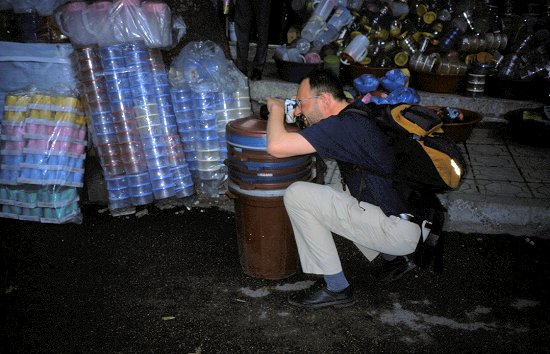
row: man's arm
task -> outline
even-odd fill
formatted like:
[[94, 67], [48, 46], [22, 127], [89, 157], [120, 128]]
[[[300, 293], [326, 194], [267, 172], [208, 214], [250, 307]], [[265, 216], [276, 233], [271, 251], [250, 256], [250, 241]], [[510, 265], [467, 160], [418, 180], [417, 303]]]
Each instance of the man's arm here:
[[287, 132], [284, 123], [284, 108], [283, 101], [278, 99], [268, 98], [267, 101], [267, 105], [269, 112], [269, 118], [267, 124], [267, 152], [273, 156], [278, 158], [282, 158], [313, 153], [315, 152], [314, 147], [301, 135], [295, 132]]

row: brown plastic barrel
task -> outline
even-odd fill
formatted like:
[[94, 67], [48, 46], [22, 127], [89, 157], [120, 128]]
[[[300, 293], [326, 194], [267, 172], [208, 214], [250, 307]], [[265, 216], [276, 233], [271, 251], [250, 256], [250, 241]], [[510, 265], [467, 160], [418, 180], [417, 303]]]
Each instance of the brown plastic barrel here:
[[230, 182], [227, 195], [234, 200], [238, 247], [240, 263], [244, 273], [252, 277], [273, 280], [284, 279], [296, 273], [298, 268], [298, 254], [290, 221], [283, 202], [284, 190], [243, 190], [235, 184]]
[[[242, 268], [244, 273], [253, 277], [273, 280], [284, 279], [296, 273], [298, 268], [298, 254], [290, 221], [283, 202], [283, 196], [287, 186], [295, 181], [284, 178], [296, 176], [301, 168], [304, 172], [312, 169], [309, 161], [303, 165], [273, 170], [264, 169], [258, 170], [249, 170], [245, 163], [253, 161], [269, 167], [268, 163], [292, 161], [296, 158], [279, 159], [267, 154], [266, 147], [258, 142], [266, 141], [267, 122], [256, 116], [231, 121], [227, 124], [226, 129], [228, 136], [228, 155], [235, 159], [235, 163], [227, 163], [229, 179], [228, 196], [234, 200], [239, 255]], [[270, 183], [262, 178], [257, 180], [253, 177], [263, 173], [269, 182], [270, 177], [281, 177], [285, 181]], [[293, 126], [287, 126], [287, 130], [297, 131], [299, 127]], [[245, 178], [256, 182], [247, 183], [241, 179]]]

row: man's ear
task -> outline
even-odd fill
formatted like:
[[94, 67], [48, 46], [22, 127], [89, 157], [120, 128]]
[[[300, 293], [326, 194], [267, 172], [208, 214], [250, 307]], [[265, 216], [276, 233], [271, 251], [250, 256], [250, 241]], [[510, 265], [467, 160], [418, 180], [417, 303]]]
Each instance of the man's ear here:
[[332, 96], [326, 92], [323, 92], [319, 94], [319, 99], [324, 108], [328, 108], [329, 107], [331, 102]]

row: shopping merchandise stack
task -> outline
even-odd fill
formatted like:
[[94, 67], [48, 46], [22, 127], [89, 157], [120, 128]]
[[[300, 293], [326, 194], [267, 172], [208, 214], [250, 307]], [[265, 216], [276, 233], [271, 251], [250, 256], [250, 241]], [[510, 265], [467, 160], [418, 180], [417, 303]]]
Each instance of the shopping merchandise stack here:
[[71, 96], [31, 92], [25, 94], [7, 95], [2, 124], [2, 134], [0, 138], [0, 203], [2, 207], [0, 216], [17, 219], [50, 223], [80, 222], [82, 218], [79, 207], [77, 188], [83, 187], [83, 180], [86, 139], [86, 119], [79, 99]]
[[244, 86], [233, 92], [221, 92], [219, 101], [215, 111], [218, 128], [218, 135], [220, 142], [220, 148], [222, 160], [223, 162], [228, 156], [227, 150], [226, 131], [226, 124], [234, 120], [251, 116], [253, 113], [251, 107], [249, 90], [249, 86]]
[[148, 49], [143, 41], [131, 42], [100, 47], [98, 49], [86, 48], [77, 50], [78, 56], [78, 70], [91, 119], [91, 130], [106, 180], [109, 197], [109, 206], [111, 210], [147, 204], [159, 199], [174, 197], [182, 198], [191, 196], [194, 192], [193, 183], [182, 145], [180, 143], [168, 80], [167, 72], [159, 49]]
[[172, 90], [175, 114], [179, 132], [191, 173], [202, 193], [211, 198], [217, 198], [220, 193], [224, 191], [224, 182], [227, 178], [227, 168], [224, 163], [227, 156], [227, 145], [225, 135], [225, 127], [228, 122], [236, 119], [252, 115], [248, 87], [232, 92], [196, 92], [188, 87], [182, 87]]

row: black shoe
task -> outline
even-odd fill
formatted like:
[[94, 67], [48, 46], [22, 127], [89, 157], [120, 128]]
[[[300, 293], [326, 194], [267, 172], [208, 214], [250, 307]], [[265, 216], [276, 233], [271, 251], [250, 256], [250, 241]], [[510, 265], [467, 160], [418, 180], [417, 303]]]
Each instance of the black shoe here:
[[263, 80], [262, 79], [262, 72], [258, 69], [253, 69], [251, 74], [250, 76], [250, 80], [255, 81]]
[[407, 273], [417, 267], [411, 256], [397, 256], [394, 260], [390, 261], [385, 261], [382, 266], [377, 278], [383, 284], [388, 284], [401, 278]]
[[322, 288], [314, 290], [305, 291], [291, 295], [288, 300], [291, 305], [304, 308], [315, 309], [332, 306], [337, 307], [345, 307], [353, 305], [355, 301], [353, 294], [352, 287], [350, 286], [339, 292], [334, 292], [327, 289], [325, 285]]

